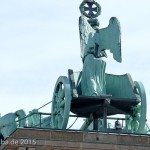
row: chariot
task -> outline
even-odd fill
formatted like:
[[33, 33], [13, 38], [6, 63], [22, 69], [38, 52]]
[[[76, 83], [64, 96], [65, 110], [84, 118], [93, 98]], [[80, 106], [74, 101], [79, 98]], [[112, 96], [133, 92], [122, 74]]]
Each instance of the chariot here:
[[83, 117], [87, 118], [81, 128], [81, 129], [86, 130], [93, 121], [93, 130], [99, 130], [99, 125], [98, 123], [100, 119], [103, 120], [103, 130], [107, 131], [107, 117], [112, 115], [123, 114], [125, 115], [126, 129], [134, 131], [139, 133], [143, 133], [144, 131], [146, 120], [146, 96], [144, 87], [141, 82], [133, 81], [130, 74], [119, 75], [105, 74], [106, 78], [106, 95], [92, 96], [82, 96], [82, 89], [81, 84], [82, 76], [82, 72], [73, 72], [73, 70], [68, 70], [68, 77], [64, 76], [60, 76], [57, 81], [55, 87], [53, 96], [52, 107], [52, 113], [51, 117], [52, 127], [56, 129], [56, 128], [61, 129], [66, 129], [68, 123], [70, 111], [71, 112], [79, 117]]

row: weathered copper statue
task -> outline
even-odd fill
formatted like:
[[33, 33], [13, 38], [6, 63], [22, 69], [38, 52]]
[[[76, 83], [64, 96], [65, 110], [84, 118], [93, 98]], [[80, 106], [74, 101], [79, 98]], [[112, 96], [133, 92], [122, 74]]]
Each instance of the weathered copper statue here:
[[[82, 95], [91, 96], [97, 96], [99, 95], [106, 94], [106, 85], [105, 72], [106, 64], [105, 59], [107, 56], [105, 51], [108, 50], [113, 53], [113, 56], [116, 61], [121, 62], [121, 43], [120, 30], [120, 26], [119, 22], [117, 18], [113, 17], [110, 19], [108, 27], [101, 29], [99, 29], [99, 23], [97, 19], [95, 18], [100, 14], [101, 8], [100, 10], [100, 5], [93, 0], [90, 1], [84, 0], [80, 6], [80, 10], [82, 15], [79, 20], [80, 39], [81, 41], [81, 55], [83, 62], [82, 86]], [[85, 12], [88, 11], [88, 13]], [[95, 12], [96, 14], [93, 13]]]
[[146, 116], [146, 96], [143, 84], [141, 82], [133, 81], [130, 74], [118, 75], [109, 74], [105, 73], [106, 64], [105, 60], [107, 56], [106, 54], [106, 50], [111, 50], [109, 51], [113, 54], [113, 58], [118, 62], [122, 62], [121, 53], [121, 40], [120, 25], [118, 20], [115, 16], [110, 19], [108, 27], [101, 29], [99, 27], [99, 23], [97, 19], [101, 12], [101, 8], [99, 4], [94, 0], [83, 0], [80, 6], [81, 15], [79, 19], [80, 44], [81, 46], [81, 56], [83, 63], [83, 70], [78, 72], [74, 72], [71, 68], [68, 72], [69, 76], [68, 77], [60, 76], [57, 81], [55, 86], [52, 105], [52, 120], [51, 118], [53, 128], [66, 129], [70, 111], [75, 114], [79, 117], [85, 117], [87, 118], [83, 125], [81, 126], [81, 130], [88, 130], [92, 129], [102, 131], [107, 131], [107, 127], [108, 129], [110, 125], [109, 121], [107, 124], [108, 116], [119, 114], [123, 114], [125, 117], [123, 118], [125, 126], [124, 125], [123, 130], [135, 133], [147, 133]]
[[[120, 119], [124, 122], [124, 126], [121, 126], [121, 130], [128, 133], [148, 133], [150, 129], [148, 127], [146, 121], [146, 95], [144, 87], [141, 82], [133, 81], [130, 74], [118, 75], [109, 74], [105, 73], [106, 64], [105, 60], [107, 56], [106, 54], [106, 50], [110, 50], [111, 53], [113, 53], [113, 58], [118, 62], [122, 62], [121, 53], [121, 40], [120, 25], [118, 20], [114, 16], [110, 19], [108, 27], [101, 29], [99, 27], [99, 23], [97, 19], [101, 12], [101, 8], [99, 4], [94, 0], [85, 0], [80, 4], [80, 9], [81, 15], [79, 19], [80, 42], [81, 46], [81, 56], [83, 63], [83, 70], [81, 71], [75, 72], [71, 69], [68, 70], [68, 77], [64, 76], [60, 76], [57, 81], [54, 90], [52, 101], [52, 112], [50, 117], [41, 117], [41, 114], [38, 109], [33, 109], [27, 116], [24, 111], [20, 110], [14, 113], [9, 113], [4, 116], [0, 117], [0, 139], [6, 138], [8, 136], [18, 127], [23, 127], [25, 126], [34, 128], [35, 127], [49, 128], [60, 129], [66, 129], [71, 111], [73, 113], [78, 117], [82, 117], [86, 118], [86, 119], [79, 129], [84, 130], [94, 130], [106, 132], [116, 132], [111, 129], [111, 123], [107, 121], [110, 119], [109, 116], [121, 114], [125, 117]], [[18, 119], [16, 122], [16, 118]]]

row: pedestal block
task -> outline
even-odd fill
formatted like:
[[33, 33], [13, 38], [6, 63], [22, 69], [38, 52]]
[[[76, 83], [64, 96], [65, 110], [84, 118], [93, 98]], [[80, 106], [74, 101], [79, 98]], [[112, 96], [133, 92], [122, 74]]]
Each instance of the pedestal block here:
[[150, 150], [150, 136], [146, 135], [139, 135], [115, 133], [110, 133], [90, 132], [86, 132], [67, 130], [50, 130], [40, 129], [22, 128], [18, 128], [12, 135], [3, 141], [1, 141], [2, 146], [1, 144], [0, 150]]

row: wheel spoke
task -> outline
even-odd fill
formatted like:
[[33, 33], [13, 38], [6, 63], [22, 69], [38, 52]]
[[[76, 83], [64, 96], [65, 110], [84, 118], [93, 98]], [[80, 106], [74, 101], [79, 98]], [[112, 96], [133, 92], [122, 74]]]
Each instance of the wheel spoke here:
[[63, 87], [61, 85], [61, 87], [58, 92], [58, 97], [62, 99], [65, 97], [65, 92]]
[[60, 114], [63, 118], [64, 116], [64, 109], [62, 107], [60, 110]]
[[55, 107], [53, 113], [55, 115], [57, 115], [57, 109]]
[[58, 115], [55, 115], [54, 118], [54, 124], [55, 128], [58, 128]]
[[63, 119], [61, 115], [59, 115], [58, 118], [58, 128], [61, 128], [63, 121]]
[[60, 107], [65, 107], [65, 100], [62, 100], [60, 104]]
[[57, 103], [59, 104], [62, 100], [62, 98], [58, 97], [58, 99]]
[[141, 117], [139, 112], [136, 117], [136, 119], [140, 124], [140, 117]]
[[58, 94], [58, 92], [55, 97], [55, 101], [58, 102], [59, 101]]

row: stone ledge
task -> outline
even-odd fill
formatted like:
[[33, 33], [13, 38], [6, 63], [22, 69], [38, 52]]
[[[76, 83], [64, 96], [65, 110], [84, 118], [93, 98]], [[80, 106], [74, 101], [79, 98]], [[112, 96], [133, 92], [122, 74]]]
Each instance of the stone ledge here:
[[52, 150], [56, 149], [65, 150], [118, 150], [122, 149], [126, 150], [128, 149], [133, 150], [142, 149], [146, 150], [150, 149], [150, 136], [142, 135], [136, 135], [118, 134], [106, 133], [86, 132], [77, 131], [65, 130], [50, 130], [40, 129], [22, 128], [18, 128], [11, 136], [3, 142], [7, 142], [3, 144], [2, 143], [1, 150], [10, 149], [16, 150], [20, 148], [25, 148], [37, 150]]

